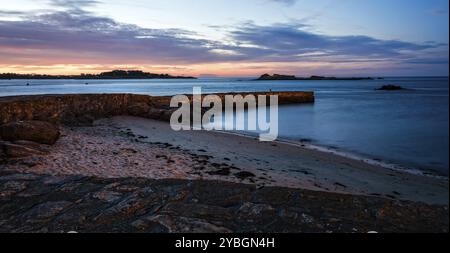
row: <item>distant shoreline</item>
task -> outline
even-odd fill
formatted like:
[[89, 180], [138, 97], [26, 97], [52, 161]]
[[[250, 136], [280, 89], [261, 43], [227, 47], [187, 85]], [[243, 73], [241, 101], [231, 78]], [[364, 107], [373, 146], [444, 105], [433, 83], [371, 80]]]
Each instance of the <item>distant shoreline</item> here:
[[255, 81], [275, 81], [273, 80], [280, 81], [317, 81], [324, 80], [343, 81], [347, 81], [368, 80], [376, 80], [374, 79], [381, 80], [385, 78], [380, 77], [376, 78], [368, 77], [335, 77], [317, 76], [303, 77], [299, 77], [292, 75], [288, 75], [272, 74], [274, 75], [267, 74], [263, 74], [259, 78], [252, 80]]
[[115, 70], [108, 72], [103, 72], [99, 74], [91, 74], [69, 75], [60, 75], [38, 74], [26, 74], [8, 73], [4, 73], [0, 74], [0, 80], [28, 80], [39, 80], [48, 79], [57, 80], [62, 79], [85, 80], [110, 80], [133, 79], [197, 79], [196, 77], [186, 76], [174, 76], [167, 74], [158, 74], [145, 72], [137, 70]]

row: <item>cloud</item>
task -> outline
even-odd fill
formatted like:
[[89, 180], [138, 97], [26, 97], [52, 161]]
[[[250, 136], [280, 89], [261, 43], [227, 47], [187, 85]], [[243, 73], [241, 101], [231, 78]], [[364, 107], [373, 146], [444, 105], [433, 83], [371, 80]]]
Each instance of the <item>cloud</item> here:
[[269, 0], [273, 2], [279, 3], [290, 6], [295, 4], [298, 1], [296, 0]]
[[69, 60], [92, 62], [96, 61], [115, 62], [180, 62], [206, 62], [220, 58], [226, 60], [231, 56], [216, 54], [210, 51], [217, 48], [214, 42], [189, 38], [192, 32], [176, 29], [146, 29], [133, 25], [119, 23], [109, 18], [95, 16], [79, 9], [72, 11], [56, 12], [31, 16], [28, 20], [12, 21], [0, 21], [0, 57], [7, 53], [16, 52], [16, 57], [7, 60], [23, 63], [38, 63], [45, 60], [54, 63], [61, 63]]
[[249, 23], [230, 33], [230, 36], [236, 41], [241, 44], [248, 45], [252, 45], [251, 47], [241, 48], [241, 54], [247, 55], [251, 58], [259, 58], [263, 60], [298, 61], [306, 60], [337, 61], [361, 61], [400, 60], [409, 59], [416, 56], [421, 52], [444, 47], [449, 45], [431, 42], [420, 44], [395, 40], [382, 40], [366, 36], [330, 36], [317, 34], [307, 31], [306, 26], [299, 24], [278, 24], [270, 26], [260, 26]]
[[0, 10], [0, 16], [15, 16], [24, 14], [24, 12], [20, 11], [10, 11]]
[[433, 16], [441, 16], [448, 15], [448, 10], [444, 9], [434, 9], [430, 11], [429, 10], [429, 14], [431, 14]]
[[366, 36], [329, 36], [310, 32], [308, 26], [296, 23], [267, 25], [263, 26], [250, 23], [246, 23], [234, 28], [228, 35], [227, 44], [207, 39], [199, 39], [195, 32], [178, 29], [150, 29], [128, 24], [119, 23], [110, 18], [94, 15], [81, 7], [98, 3], [98, 1], [86, 0], [52, 0], [54, 4], [67, 7], [65, 11], [58, 11], [21, 15], [21, 20], [0, 20], [0, 64], [44, 65], [55, 64], [126, 64], [134, 65], [157, 64], [196, 64], [230, 62], [239, 62], [256, 63], [260, 62], [343, 63], [376, 63], [385, 62], [403, 64], [448, 64], [448, 45], [430, 42], [420, 44], [395, 40], [382, 40]]
[[49, 2], [51, 5], [69, 8], [76, 9], [83, 9], [81, 8], [92, 6], [101, 3], [101, 1], [95, 0], [50, 0]]

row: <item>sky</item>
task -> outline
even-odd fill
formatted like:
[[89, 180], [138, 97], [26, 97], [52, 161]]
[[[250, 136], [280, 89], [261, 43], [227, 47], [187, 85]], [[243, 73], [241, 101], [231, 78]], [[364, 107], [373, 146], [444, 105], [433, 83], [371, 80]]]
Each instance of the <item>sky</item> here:
[[66, 74], [95, 73], [117, 69], [138, 69], [151, 72], [196, 76], [258, 76], [265, 73], [293, 74], [300, 76], [318, 75], [341, 76], [448, 76], [449, 48], [449, 0], [233, 0], [4, 0], [0, 0], [0, 72]]

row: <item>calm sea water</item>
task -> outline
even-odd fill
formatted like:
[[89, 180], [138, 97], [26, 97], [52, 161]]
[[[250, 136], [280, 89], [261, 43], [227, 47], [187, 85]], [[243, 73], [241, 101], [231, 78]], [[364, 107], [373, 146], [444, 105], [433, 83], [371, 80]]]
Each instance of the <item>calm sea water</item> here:
[[[251, 91], [316, 91], [316, 104], [280, 106], [279, 111], [279, 138], [297, 141], [308, 140], [313, 144], [328, 147], [374, 159], [402, 165], [411, 168], [434, 171], [449, 176], [449, 78], [387, 78], [383, 80], [345, 81], [273, 81], [257, 82], [235, 78], [229, 79], [212, 78], [195, 80], [30, 80], [0, 80], [0, 96], [43, 94], [92, 93], [129, 93], [159, 95], [169, 95], [192, 92], [192, 86], [201, 86], [204, 93]], [[385, 84], [396, 84], [412, 90], [410, 91], [375, 91], [375, 88]]]

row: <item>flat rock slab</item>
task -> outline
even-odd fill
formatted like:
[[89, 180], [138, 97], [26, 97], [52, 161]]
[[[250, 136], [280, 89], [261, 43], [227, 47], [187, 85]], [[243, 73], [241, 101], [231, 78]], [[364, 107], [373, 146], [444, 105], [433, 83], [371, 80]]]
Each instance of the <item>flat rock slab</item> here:
[[110, 179], [76, 176], [56, 176], [24, 174], [15, 174], [0, 172], [0, 232], [148, 232], [152, 233], [181, 232], [358, 232], [365, 233], [369, 231], [386, 232], [448, 232], [449, 222], [448, 206], [437, 206], [405, 201], [395, 201], [382, 198], [336, 194], [295, 189], [274, 187], [258, 189], [254, 186], [215, 181], [157, 180], [132, 178]]

